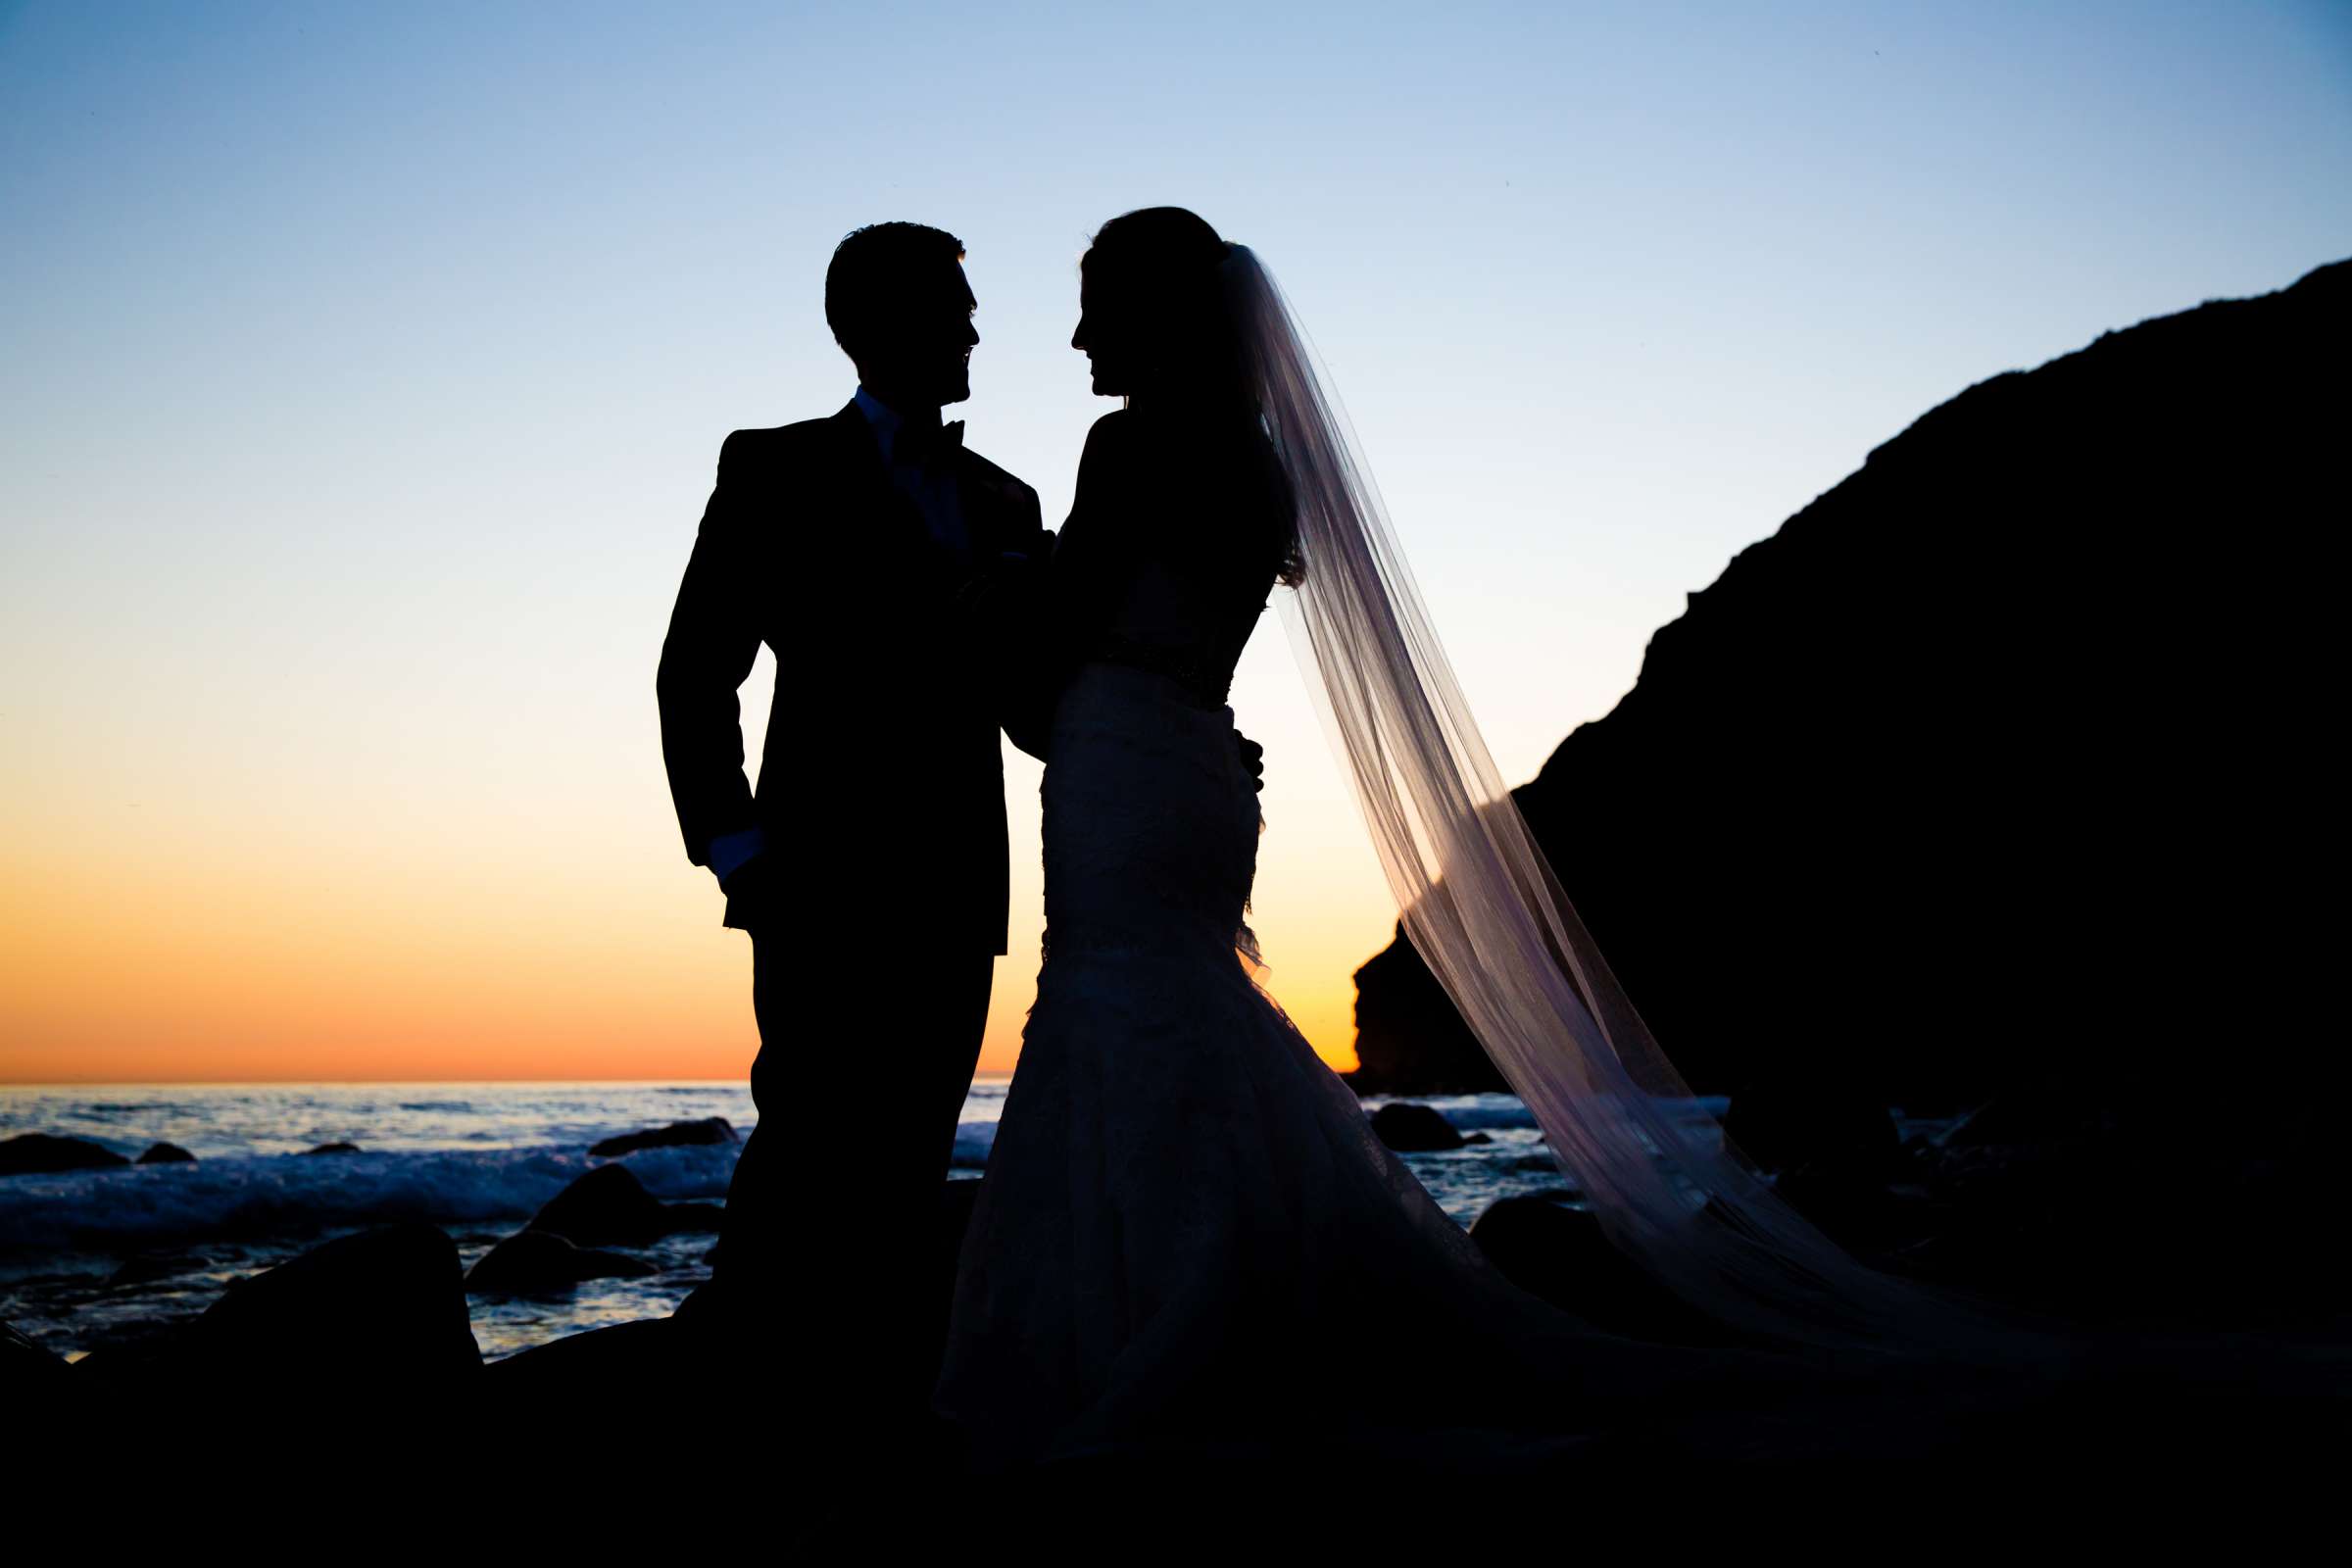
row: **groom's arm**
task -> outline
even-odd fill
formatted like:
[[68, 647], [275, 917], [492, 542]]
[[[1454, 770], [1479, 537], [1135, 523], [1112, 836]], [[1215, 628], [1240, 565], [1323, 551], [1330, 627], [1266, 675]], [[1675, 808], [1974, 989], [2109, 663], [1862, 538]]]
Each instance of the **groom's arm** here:
[[1067, 671], [1051, 638], [1046, 603], [1048, 571], [1054, 542], [1054, 533], [1039, 526], [1018, 570], [1000, 699], [1000, 725], [1020, 752], [1044, 761], [1054, 702]]
[[663, 757], [688, 858], [712, 869], [723, 881], [761, 848], [754, 799], [746, 774], [737, 691], [752, 669], [761, 638], [750, 590], [756, 578], [744, 520], [745, 432], [736, 432], [721, 448], [717, 478], [682, 579], [656, 676]]
[[1000, 725], [1017, 748], [1042, 760], [1051, 701], [1048, 652], [1044, 632], [1046, 571], [1056, 536], [1042, 525], [1042, 507], [1034, 490], [1007, 476], [1002, 491], [1009, 504], [995, 558], [959, 590], [958, 601], [991, 674], [991, 697]]

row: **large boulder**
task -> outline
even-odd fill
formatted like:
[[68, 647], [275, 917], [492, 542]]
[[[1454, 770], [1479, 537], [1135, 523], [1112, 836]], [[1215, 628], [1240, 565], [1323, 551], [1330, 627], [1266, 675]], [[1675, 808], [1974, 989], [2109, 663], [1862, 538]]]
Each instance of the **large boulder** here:
[[1723, 1125], [1725, 1139], [1746, 1165], [1774, 1176], [1781, 1198], [1842, 1245], [1871, 1253], [1897, 1249], [1920, 1238], [1921, 1228], [1937, 1222], [1922, 1180], [1927, 1150], [1905, 1148], [1894, 1120], [1884, 1105], [1832, 1085], [1802, 1082], [1792, 1094], [1788, 1085], [1767, 1082], [1734, 1100]]
[[206, 1311], [170, 1335], [121, 1351], [101, 1349], [84, 1358], [75, 1375], [123, 1385], [198, 1384], [249, 1396], [258, 1391], [328, 1396], [338, 1401], [369, 1395], [385, 1409], [423, 1410], [422, 1401], [479, 1370], [456, 1247], [443, 1232], [425, 1223], [383, 1226], [329, 1242], [234, 1285]]
[[589, 1170], [550, 1200], [531, 1220], [528, 1229], [552, 1233], [579, 1246], [626, 1245], [639, 1247], [680, 1231], [716, 1231], [722, 1210], [716, 1204], [665, 1203], [652, 1196], [624, 1164], [608, 1164]]
[[673, 1122], [664, 1127], [640, 1131], [604, 1140], [592, 1146], [589, 1152], [594, 1156], [614, 1157], [652, 1148], [685, 1146], [715, 1146], [739, 1142], [739, 1136], [725, 1118], [713, 1116], [697, 1120]]
[[179, 1146], [167, 1142], [157, 1142], [139, 1155], [134, 1163], [142, 1165], [165, 1163], [194, 1162], [196, 1157], [189, 1152]]
[[501, 1242], [475, 1263], [465, 1279], [468, 1294], [543, 1295], [560, 1293], [588, 1280], [612, 1277], [645, 1277], [661, 1272], [653, 1263], [618, 1252], [580, 1247], [552, 1232], [527, 1229]]
[[87, 1140], [29, 1132], [0, 1141], [0, 1176], [109, 1168], [129, 1165], [129, 1159]]
[[1886, 1106], [1871, 1097], [1836, 1093], [1830, 1086], [1806, 1086], [1804, 1092], [1785, 1093], [1777, 1085], [1763, 1084], [1736, 1099], [1724, 1120], [1724, 1135], [1752, 1167], [1784, 1176], [1808, 1169], [1816, 1175], [1864, 1182], [1892, 1180], [1904, 1157], [1899, 1133]]
[[1442, 1152], [1462, 1148], [1466, 1141], [1440, 1112], [1426, 1105], [1407, 1102], [1394, 1102], [1380, 1106], [1371, 1114], [1370, 1123], [1374, 1132], [1390, 1150], [1400, 1152]]
[[1534, 1194], [1495, 1200], [1474, 1221], [1469, 1234], [1491, 1262], [1515, 1285], [1604, 1331], [1636, 1339], [1688, 1344], [1719, 1344], [1730, 1338], [1720, 1325], [1693, 1310], [1627, 1258], [1606, 1237], [1594, 1216], [1550, 1195]]
[[[815, 1352], [779, 1329], [780, 1313], [740, 1283], [703, 1285], [667, 1319], [647, 1320], [571, 1335], [493, 1362], [485, 1382], [491, 1397], [506, 1414], [572, 1414], [601, 1424], [613, 1420], [613, 1412], [674, 1400], [677, 1390], [720, 1379], [740, 1383], [759, 1364], [787, 1367], [796, 1396], [806, 1407], [813, 1390], [852, 1390], [855, 1402], [870, 1410], [877, 1386], [875, 1367]], [[928, 1253], [928, 1278], [917, 1299], [875, 1301], [871, 1307], [923, 1353], [937, 1354], [944, 1347], [959, 1251], [982, 1184], [976, 1180], [944, 1181], [929, 1225], [919, 1220], [895, 1232], [899, 1243]]]
[[[2336, 263], [2280, 292], [2146, 321], [2033, 370], [1993, 376], [1927, 415], [1730, 566], [1650, 641], [1639, 681], [1609, 714], [1576, 729], [1516, 798], [1593, 937], [1682, 1074], [1702, 1094], [1828, 1086], [1916, 1113], [1962, 1109], [1992, 1097], [2136, 1099], [2184, 1138], [2227, 1121], [2269, 1138], [2280, 1083], [2327, 1103], [2343, 1068], [2324, 1042], [2325, 924], [2306, 917], [2332, 835], [2340, 533], [2323, 499], [2338, 493], [2348, 392], [2328, 369], [2352, 344], [2352, 264]], [[1501, 1087], [1409, 945], [1399, 939], [1358, 972], [1358, 1090], [1406, 1094]], [[2307, 1116], [2284, 1127], [2290, 1163], [2326, 1129]]]
[[360, 1146], [348, 1141], [335, 1141], [321, 1144], [301, 1152], [311, 1156], [348, 1154], [362, 1152]]

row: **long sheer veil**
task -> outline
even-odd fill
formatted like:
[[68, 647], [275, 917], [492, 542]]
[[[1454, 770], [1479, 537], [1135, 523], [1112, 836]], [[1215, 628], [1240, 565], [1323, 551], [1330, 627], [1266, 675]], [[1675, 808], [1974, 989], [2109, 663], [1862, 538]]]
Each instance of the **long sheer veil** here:
[[1794, 1211], [1722, 1142], [1720, 1127], [1660, 1102], [1690, 1094], [1590, 938], [1495, 768], [1432, 625], [1343, 412], [1276, 284], [1248, 246], [1232, 245], [1222, 268], [1227, 300], [1250, 363], [1266, 427], [1296, 496], [1304, 579], [1288, 606], [1296, 645], [1335, 751], [1351, 779], [1408, 938], [1483, 1048], [1543, 1127], [1550, 1152], [1618, 1248], [1687, 1300], [1731, 1326], [1772, 1338], [1842, 1344], [1915, 1342], [1923, 1320], [1946, 1315], [1921, 1292], [1851, 1257]]

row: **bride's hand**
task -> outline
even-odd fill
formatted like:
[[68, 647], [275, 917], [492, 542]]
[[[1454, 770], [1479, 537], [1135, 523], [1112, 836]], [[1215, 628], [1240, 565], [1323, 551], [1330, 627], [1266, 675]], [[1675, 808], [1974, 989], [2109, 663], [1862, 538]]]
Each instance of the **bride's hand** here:
[[1262, 792], [1264, 768], [1264, 748], [1236, 730], [1235, 735], [1236, 749], [1243, 766], [1250, 777], [1253, 791]]

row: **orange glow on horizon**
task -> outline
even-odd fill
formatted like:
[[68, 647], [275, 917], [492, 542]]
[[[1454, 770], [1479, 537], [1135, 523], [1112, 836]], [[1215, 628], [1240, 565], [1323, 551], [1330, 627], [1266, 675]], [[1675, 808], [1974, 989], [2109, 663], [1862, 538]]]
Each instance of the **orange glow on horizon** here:
[[[0, 1081], [20, 1083], [744, 1079], [759, 1046], [751, 1010], [749, 939], [718, 927], [719, 906], [702, 873], [666, 863], [664, 843], [608, 868], [501, 865], [485, 846], [284, 843], [266, 856], [217, 826], [182, 825], [150, 838], [49, 833], [0, 852], [8, 891], [0, 906]], [[1265, 981], [1325, 1060], [1351, 1065], [1353, 955], [1324, 951], [1313, 914], [1257, 921], [1275, 964]], [[998, 965], [981, 1072], [1012, 1072], [1037, 967], [1037, 941], [1017, 939]], [[811, 998], [811, 1013], [831, 1017], [833, 998]], [[1015, 899], [1037, 901], [1034, 871]]]

